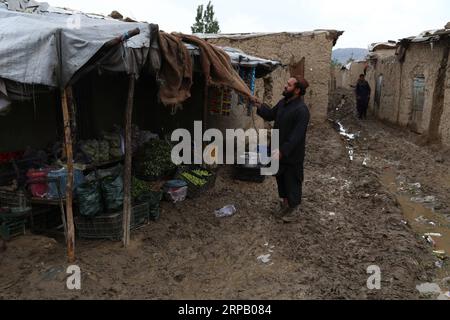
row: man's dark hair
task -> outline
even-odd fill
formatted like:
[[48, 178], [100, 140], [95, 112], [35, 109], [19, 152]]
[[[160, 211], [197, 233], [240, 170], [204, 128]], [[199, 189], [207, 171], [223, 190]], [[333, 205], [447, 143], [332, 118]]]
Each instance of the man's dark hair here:
[[300, 96], [304, 96], [306, 94], [306, 90], [309, 86], [309, 84], [306, 79], [303, 78], [299, 76], [295, 76], [294, 78], [298, 81], [295, 84], [295, 88], [300, 89]]
[[365, 75], [364, 74], [360, 74], [360, 77], [365, 77]]

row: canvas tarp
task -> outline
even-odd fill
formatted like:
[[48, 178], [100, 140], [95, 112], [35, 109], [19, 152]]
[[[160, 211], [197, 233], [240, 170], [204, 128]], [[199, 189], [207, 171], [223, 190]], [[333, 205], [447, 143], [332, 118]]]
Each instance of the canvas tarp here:
[[207, 85], [220, 87], [224, 86], [229, 87], [246, 96], [251, 97], [252, 93], [248, 87], [233, 67], [231, 63], [231, 59], [229, 55], [219, 47], [215, 47], [204, 40], [192, 35], [174, 33], [174, 35], [178, 37], [183, 41], [194, 45], [198, 47], [200, 51], [200, 61], [203, 73], [205, 77]]
[[164, 105], [174, 105], [183, 102], [191, 96], [191, 87], [193, 83], [193, 67], [190, 54], [187, 48], [179, 38], [173, 35], [161, 31], [159, 35], [159, 46], [161, 54], [161, 68], [159, 71], [158, 77], [160, 84], [160, 89], [159, 93], [161, 101]]
[[144, 23], [127, 23], [111, 19], [94, 18], [83, 14], [65, 14], [48, 12], [36, 13], [25, 13], [8, 10], [4, 4], [0, 2], [0, 78], [7, 79], [26, 84], [39, 84], [54, 87], [63, 87], [67, 85], [76, 72], [82, 68], [102, 47], [105, 43], [117, 37], [134, 28], [140, 28], [140, 34], [128, 40], [124, 45], [123, 55], [137, 49], [144, 50], [140, 59], [136, 59], [134, 54], [127, 54], [121, 62], [121, 68], [130, 73], [146, 61], [146, 55], [150, 46], [151, 25]]

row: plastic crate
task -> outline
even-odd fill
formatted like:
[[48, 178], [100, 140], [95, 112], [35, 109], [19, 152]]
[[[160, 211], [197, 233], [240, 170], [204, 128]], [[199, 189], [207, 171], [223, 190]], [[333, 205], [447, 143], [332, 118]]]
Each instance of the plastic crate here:
[[143, 203], [137, 204], [133, 206], [132, 211], [131, 219], [130, 223], [131, 229], [136, 229], [148, 223], [149, 222], [149, 218], [150, 210], [148, 201]]
[[11, 238], [25, 234], [26, 225], [26, 221], [25, 217], [20, 219], [6, 220], [0, 221], [0, 237], [5, 240], [10, 240]]
[[9, 212], [4, 212], [0, 213], [0, 237], [6, 240], [10, 240], [11, 238], [25, 234], [26, 224], [27, 219], [31, 213], [31, 208], [25, 192], [21, 191], [9, 192], [11, 191], [0, 191], [0, 208], [7, 208]]
[[[211, 189], [215, 185], [216, 175], [215, 173], [200, 167], [190, 166], [185, 167], [179, 167], [176, 175], [176, 179], [180, 179], [185, 181], [188, 185], [188, 190], [187, 197], [192, 199], [197, 197], [207, 190]], [[187, 172], [194, 176], [198, 178], [207, 180], [206, 184], [199, 186], [194, 184], [181, 174]], [[192, 172], [194, 170], [205, 170], [212, 174], [208, 177], [203, 177], [196, 174]]]
[[23, 191], [13, 191], [15, 192], [7, 191], [0, 191], [0, 207], [5, 207], [22, 209], [24, 210], [28, 208], [29, 206], [29, 202], [26, 193]]
[[[80, 217], [75, 217], [75, 226], [79, 237], [87, 239], [100, 239], [121, 240], [123, 233], [123, 211], [121, 212], [104, 215], [100, 215], [92, 218]], [[147, 202], [133, 206], [132, 211], [130, 226], [132, 230], [137, 228], [149, 222], [149, 206]]]

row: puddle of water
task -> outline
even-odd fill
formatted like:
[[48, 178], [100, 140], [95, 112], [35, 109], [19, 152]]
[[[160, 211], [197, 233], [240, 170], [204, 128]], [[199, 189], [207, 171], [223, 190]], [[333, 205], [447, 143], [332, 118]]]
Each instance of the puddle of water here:
[[364, 160], [363, 161], [363, 166], [368, 166], [369, 160], [370, 162], [370, 157], [369, 156], [365, 156]]
[[428, 235], [435, 243], [435, 251], [445, 251], [447, 255], [450, 254], [450, 232], [449, 223], [444, 216], [435, 212], [430, 208], [426, 206], [424, 202], [418, 202], [412, 200], [418, 200], [405, 195], [398, 194], [398, 189], [396, 181], [396, 175], [393, 169], [389, 169], [384, 172], [381, 181], [389, 190], [391, 192], [395, 194], [408, 224], [418, 233], [423, 236]]
[[354, 149], [352, 147], [348, 146], [347, 148], [350, 160], [353, 161], [354, 159]]
[[[450, 254], [450, 225], [447, 219], [442, 215], [433, 211], [433, 209], [426, 206], [426, 203], [420, 203], [412, 201], [410, 196], [403, 195], [398, 192], [396, 173], [393, 169], [386, 169], [380, 181], [386, 186], [391, 193], [395, 194], [398, 202], [401, 208], [406, 221], [416, 233], [422, 236], [432, 246], [434, 255], [436, 256], [437, 278], [442, 279], [450, 276], [450, 264], [447, 259], [444, 264], [441, 259], [448, 257]], [[443, 300], [443, 294], [441, 291], [439, 300]], [[424, 288], [428, 288], [426, 285]]]
[[337, 123], [339, 127], [339, 131], [341, 135], [347, 138], [347, 139], [354, 140], [356, 136], [355, 134], [351, 134], [347, 132], [347, 131], [342, 124], [338, 121], [335, 123]]
[[[341, 122], [337, 121], [335, 123], [339, 128], [338, 130], [340, 135], [346, 138], [347, 142], [346, 149], [347, 149], [350, 161], [354, 161], [355, 157], [355, 153], [354, 148], [351, 143], [352, 140], [356, 140], [354, 139], [360, 134], [355, 134], [349, 133], [347, 129], [343, 126]], [[337, 129], [336, 126], [335, 129]]]

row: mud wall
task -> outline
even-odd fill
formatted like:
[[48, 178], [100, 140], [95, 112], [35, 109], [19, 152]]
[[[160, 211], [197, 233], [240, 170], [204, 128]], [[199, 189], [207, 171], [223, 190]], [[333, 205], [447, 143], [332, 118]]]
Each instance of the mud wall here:
[[433, 94], [435, 87], [435, 83], [438, 72], [443, 50], [442, 46], [435, 45], [433, 49], [429, 44], [415, 44], [411, 44], [406, 53], [405, 60], [403, 64], [401, 91], [401, 96], [399, 108], [399, 116], [398, 123], [403, 126], [407, 126], [411, 123], [413, 90], [414, 77], [422, 74], [425, 78], [425, 99], [421, 127], [417, 128], [420, 133], [427, 133], [429, 128], [430, 119], [433, 102]]
[[[299, 63], [305, 57], [304, 77], [309, 81], [310, 85], [305, 100], [311, 111], [313, 120], [326, 120], [329, 95], [331, 54], [333, 46], [333, 40], [327, 32], [321, 32], [307, 34], [283, 33], [257, 36], [241, 39], [223, 37], [219, 38], [208, 39], [209, 42], [221, 46], [229, 46], [238, 48], [247, 53], [269, 59], [281, 61], [285, 66], [274, 71], [270, 76], [273, 81], [273, 90], [272, 98], [266, 98], [266, 102], [274, 104], [280, 99], [286, 83], [290, 76], [289, 66]], [[262, 98], [264, 94], [263, 86], [264, 82], [260, 81], [257, 85], [257, 90], [258, 96]], [[235, 127], [243, 127], [250, 120], [244, 117]]]
[[450, 146], [450, 54], [448, 59], [448, 64], [446, 74], [445, 84], [445, 88], [444, 105], [442, 115], [440, 121], [439, 133], [441, 137], [443, 143]]
[[366, 62], [354, 62], [350, 64], [350, 69], [344, 69], [340, 71], [340, 75], [341, 79], [340, 82], [340, 86], [347, 89], [351, 87], [352, 86], [356, 85], [357, 82], [360, 74], [364, 74], [364, 70], [366, 65]]
[[[399, 110], [398, 108], [400, 95], [401, 75], [401, 66], [394, 55], [383, 59], [379, 59], [376, 63], [376, 65], [369, 66], [366, 78], [372, 88], [370, 103], [370, 108], [373, 114], [379, 118], [395, 124], [397, 123]], [[375, 96], [377, 89], [377, 80], [382, 77], [381, 87], [380, 104], [376, 103]]]
[[[412, 125], [414, 78], [422, 75], [425, 79], [424, 104], [421, 124], [414, 130], [419, 133], [427, 135], [431, 132], [430, 123], [434, 106], [433, 97], [436, 87], [436, 83], [443, 58], [444, 52], [444, 45], [439, 43], [432, 46], [428, 43], [411, 43], [406, 52], [405, 59], [403, 63], [398, 62], [397, 57], [392, 49], [380, 53], [376, 52], [378, 58], [376, 62], [372, 62], [368, 70], [367, 78], [372, 88], [372, 94], [370, 102], [370, 107], [372, 111], [378, 118], [406, 127]], [[442, 142], [447, 145], [450, 145], [450, 69], [447, 65], [444, 93], [444, 101], [440, 121], [435, 121], [439, 126], [438, 131]], [[375, 102], [376, 82], [381, 74], [383, 77], [379, 107]]]
[[331, 75], [331, 84], [329, 88], [330, 92], [329, 91], [330, 95], [336, 88], [341, 87], [342, 87], [342, 78], [339, 76], [341, 71], [341, 67], [339, 66], [332, 66], [330, 71]]

